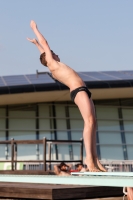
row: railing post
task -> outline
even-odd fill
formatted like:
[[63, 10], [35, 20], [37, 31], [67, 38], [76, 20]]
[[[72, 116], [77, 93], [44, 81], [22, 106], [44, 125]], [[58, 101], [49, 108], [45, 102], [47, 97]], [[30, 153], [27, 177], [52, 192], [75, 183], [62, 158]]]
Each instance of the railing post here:
[[[48, 145], [49, 158], [49, 161], [51, 161], [51, 142], [49, 142]], [[49, 165], [49, 170], [51, 170], [51, 162], [49, 162], [48, 167]]]
[[15, 170], [17, 170], [17, 145], [18, 144], [14, 143], [14, 156], [15, 166]]
[[81, 140], [81, 145], [80, 156], [81, 164], [83, 164], [83, 138], [79, 139]]
[[14, 138], [11, 138], [11, 169], [13, 172], [14, 168]]
[[43, 161], [44, 167], [44, 171], [46, 171], [46, 138], [44, 136], [43, 141], [43, 151], [44, 149], [43, 154]]

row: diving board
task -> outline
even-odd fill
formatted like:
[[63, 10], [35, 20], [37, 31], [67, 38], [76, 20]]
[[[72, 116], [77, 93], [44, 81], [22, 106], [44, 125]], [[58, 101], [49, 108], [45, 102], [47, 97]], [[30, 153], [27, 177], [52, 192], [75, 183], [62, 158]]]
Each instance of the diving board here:
[[78, 176], [79, 175], [73, 176], [75, 175], [67, 176], [48, 175], [10, 175], [0, 174], [0, 182], [10, 182], [15, 183], [13, 182], [20, 183], [34, 183], [53, 184], [58, 184], [75, 185], [79, 185], [98, 186], [103, 186], [122, 187], [133, 187], [133, 173], [127, 173], [126, 175], [124, 171], [121, 175], [116, 173], [116, 175], [110, 175], [113, 173], [108, 173], [108, 176], [104, 171], [102, 174], [98, 172], [94, 173], [95, 172], [89, 172], [88, 175]]
[[122, 176], [129, 177], [133, 177], [133, 172], [71, 172], [72, 175], [83, 175], [87, 176], [91, 175], [98, 176]]

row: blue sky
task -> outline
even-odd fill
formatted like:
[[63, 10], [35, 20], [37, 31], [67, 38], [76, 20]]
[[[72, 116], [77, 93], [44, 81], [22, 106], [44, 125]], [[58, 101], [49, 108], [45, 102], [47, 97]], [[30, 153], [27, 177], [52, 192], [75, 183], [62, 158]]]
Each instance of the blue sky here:
[[27, 41], [26, 37], [34, 38], [35, 37], [29, 25], [31, 20], [35, 20], [40, 30], [47, 40], [50, 46], [60, 57], [61, 61], [68, 65], [76, 71], [102, 71], [125, 70], [133, 70], [133, 0], [25, 0], [1, 0], [0, 3], [0, 72], [1, 76], [9, 75], [30, 74], [36, 73], [36, 70], [43, 71], [48, 71], [48, 69], [39, 63], [39, 52], [34, 45]]

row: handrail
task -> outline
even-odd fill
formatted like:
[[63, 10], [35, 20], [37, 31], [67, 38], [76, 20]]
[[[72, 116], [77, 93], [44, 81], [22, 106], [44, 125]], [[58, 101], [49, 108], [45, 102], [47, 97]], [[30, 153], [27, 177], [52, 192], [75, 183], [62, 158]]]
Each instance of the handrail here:
[[[11, 160], [0, 160], [0, 162], [11, 162], [11, 169], [12, 171], [16, 170], [16, 166], [17, 162], [34, 162], [36, 163], [43, 162], [44, 167], [44, 171], [46, 171], [46, 163], [50, 164], [49, 165], [49, 169], [51, 169], [51, 165], [52, 161], [54, 163], [61, 162], [61, 160], [51, 160], [51, 144], [66, 144], [79, 143], [81, 144], [80, 155], [80, 159], [78, 160], [69, 160], [64, 162], [78, 162], [83, 163], [83, 139], [79, 140], [47, 140], [45, 137], [41, 140], [14, 140], [14, 138], [10, 139], [12, 140], [4, 141], [0, 141], [0, 144], [10, 144], [11, 146]], [[43, 160], [17, 160], [17, 145], [20, 144], [43, 144]], [[48, 143], [48, 148], [49, 160], [46, 160], [46, 147]]]

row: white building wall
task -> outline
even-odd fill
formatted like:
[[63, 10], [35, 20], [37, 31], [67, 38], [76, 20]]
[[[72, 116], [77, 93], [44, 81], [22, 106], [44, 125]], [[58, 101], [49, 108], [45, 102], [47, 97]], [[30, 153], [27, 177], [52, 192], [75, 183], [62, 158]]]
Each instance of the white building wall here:
[[[82, 137], [83, 128], [84, 124], [80, 113], [77, 107], [73, 103], [65, 102], [59, 102], [57, 103], [31, 104], [9, 106], [9, 108], [5, 107], [0, 107], [0, 140], [6, 140], [6, 136], [8, 135], [8, 139], [14, 138], [16, 140], [37, 140], [37, 131], [38, 133], [39, 139], [43, 139], [44, 136], [48, 139], [54, 139], [56, 134], [58, 140], [68, 140], [70, 135], [72, 140], [80, 140]], [[124, 153], [127, 150], [128, 159], [133, 160], [133, 101], [131, 98], [130, 103], [114, 104], [112, 100], [108, 100], [109, 104], [105, 104], [106, 100], [99, 102], [101, 103], [95, 102], [97, 121], [97, 135], [98, 133], [97, 147], [99, 150], [100, 159], [121, 160], [125, 160]], [[56, 153], [56, 146], [52, 144], [52, 160], [69, 160], [71, 156], [71, 152], [74, 160], [80, 159], [80, 145], [78, 144], [68, 145], [70, 144], [58, 144]], [[39, 159], [42, 160], [43, 158], [43, 145], [18, 145], [18, 159], [35, 160]], [[6, 145], [0, 145], [0, 160], [7, 159], [6, 150]], [[11, 154], [10, 145], [8, 145], [8, 159], [11, 159]], [[126, 148], [125, 150], [122, 141], [122, 133], [125, 137], [125, 144]], [[122, 118], [120, 118], [118, 110], [121, 109], [122, 114]], [[122, 120], [124, 129], [122, 132], [120, 123]], [[38, 119], [39, 125], [38, 131], [36, 128], [36, 123]], [[36, 116], [36, 108], [38, 105], [38, 116]], [[66, 109], [67, 107], [69, 116], [66, 115]], [[53, 106], [55, 112], [53, 117]], [[47, 160], [48, 158], [48, 147], [47, 149]], [[68, 121], [70, 126], [68, 130], [68, 128]], [[8, 130], [7, 127], [7, 120], [8, 122]], [[85, 149], [84, 151], [84, 158], [85, 156]], [[128, 103], [130, 101], [127, 99]]]

